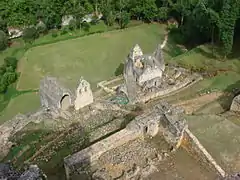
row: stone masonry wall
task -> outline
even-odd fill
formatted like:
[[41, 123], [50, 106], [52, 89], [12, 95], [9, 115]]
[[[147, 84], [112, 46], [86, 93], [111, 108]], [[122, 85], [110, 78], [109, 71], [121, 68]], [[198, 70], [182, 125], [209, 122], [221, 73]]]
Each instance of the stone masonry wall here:
[[179, 144], [178, 141], [182, 140], [183, 132], [187, 127], [185, 119], [177, 118], [184, 112], [178, 108], [174, 108], [166, 103], [162, 103], [151, 110], [151, 111], [139, 116], [134, 120], [128, 124], [126, 128], [92, 145], [91, 146], [65, 158], [64, 159], [64, 164], [67, 178], [69, 179], [72, 173], [73, 173], [79, 169], [84, 165], [90, 165], [94, 163], [101, 155], [110, 150], [116, 148], [125, 144], [140, 137], [144, 137], [146, 135], [151, 136], [155, 136], [160, 132], [170, 145], [171, 144], [174, 148]]
[[137, 99], [136, 103], [140, 103], [149, 101], [150, 100], [154, 99], [158, 97], [164, 96], [170, 94], [174, 92], [178, 92], [176, 91], [179, 90], [183, 88], [187, 87], [203, 79], [201, 78], [203, 77], [197, 77], [196, 80], [193, 76], [193, 78], [188, 78], [184, 81], [183, 82], [179, 82], [179, 83], [170, 88], [167, 88], [167, 89], [156, 92], [151, 92], [146, 95], [140, 95], [140, 98]]

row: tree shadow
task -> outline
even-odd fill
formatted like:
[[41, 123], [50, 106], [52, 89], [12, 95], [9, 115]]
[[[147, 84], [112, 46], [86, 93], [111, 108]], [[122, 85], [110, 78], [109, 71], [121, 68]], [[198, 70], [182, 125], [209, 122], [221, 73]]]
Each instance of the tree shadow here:
[[[46, 174], [48, 179], [55, 180], [65, 180], [66, 176], [64, 164], [64, 158], [87, 147], [90, 144], [88, 131], [78, 124], [72, 124], [68, 130], [61, 131], [48, 133], [48, 135], [44, 136], [41, 135], [39, 139], [33, 138], [32, 142], [29, 141], [27, 142], [31, 148], [27, 151], [22, 154], [23, 157], [17, 157], [22, 159], [22, 163], [17, 167], [20, 168], [25, 165], [24, 160], [31, 158], [38, 150], [40, 152], [37, 156], [26, 164], [37, 164], [42, 171]], [[78, 133], [73, 136], [67, 136], [76, 131]], [[36, 136], [34, 132], [30, 132], [29, 136]], [[91, 164], [88, 157], [85, 164]], [[57, 137], [62, 137], [54, 142], [53, 142]], [[45, 146], [46, 148], [41, 152], [41, 148]], [[24, 157], [30, 153], [32, 155], [28, 157]]]
[[230, 85], [231, 86], [226, 87], [223, 92], [224, 94], [217, 99], [218, 102], [221, 106], [224, 111], [229, 111], [234, 97], [240, 94], [240, 80], [236, 82], [235, 83]]

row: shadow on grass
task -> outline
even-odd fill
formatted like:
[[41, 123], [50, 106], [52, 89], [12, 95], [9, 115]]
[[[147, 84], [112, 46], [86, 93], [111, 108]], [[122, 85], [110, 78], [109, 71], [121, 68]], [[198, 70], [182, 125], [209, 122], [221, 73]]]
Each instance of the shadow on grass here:
[[[55, 180], [64, 180], [66, 179], [65, 175], [64, 160], [63, 158], [74, 153], [79, 151], [85, 148], [90, 145], [89, 138], [89, 134], [85, 129], [78, 125], [73, 124], [69, 129], [62, 131], [56, 132], [45, 130], [46, 129], [25, 130], [17, 133], [11, 140], [15, 145], [11, 147], [9, 154], [5, 157], [3, 161], [8, 162], [12, 162], [16, 168], [21, 169], [27, 164], [37, 164], [43, 171], [47, 175], [48, 179]], [[72, 174], [79, 178], [70, 178], [73, 179], [89, 179], [90, 169], [90, 162], [88, 157], [84, 159], [84, 166], [85, 170], [80, 173], [79, 169], [73, 169], [76, 167], [68, 167], [75, 172]], [[73, 131], [77, 131], [75, 137], [69, 136]]]
[[4, 94], [0, 94], [0, 113], [6, 108], [10, 100], [20, 95], [27, 93], [37, 92], [39, 90], [29, 90], [19, 91], [13, 86], [15, 85], [10, 85], [12, 86], [9, 86], [7, 90]]
[[225, 89], [223, 90], [224, 94], [217, 99], [219, 100], [217, 100], [219, 104], [220, 104], [224, 111], [226, 111], [230, 110], [230, 107], [234, 97], [240, 94], [240, 80], [235, 83], [230, 85]]

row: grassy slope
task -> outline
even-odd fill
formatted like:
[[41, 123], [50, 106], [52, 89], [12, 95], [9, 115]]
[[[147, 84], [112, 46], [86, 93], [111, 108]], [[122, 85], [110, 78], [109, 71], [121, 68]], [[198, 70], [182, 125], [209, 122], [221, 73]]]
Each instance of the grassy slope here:
[[[92, 84], [95, 89], [97, 82], [107, 79], [114, 75], [114, 73], [119, 64], [124, 61], [133, 45], [137, 43], [141, 46], [144, 52], [150, 53], [155, 49], [157, 44], [161, 42], [163, 38], [164, 26], [155, 24], [145, 25], [147, 24], [119, 31], [114, 31], [101, 34], [97, 34], [89, 36], [48, 45], [34, 48], [30, 50], [26, 53], [21, 65], [22, 69], [22, 73], [18, 85], [18, 89], [25, 89], [38, 88], [39, 81], [45, 74], [50, 74], [58, 77], [71, 88], [74, 88], [80, 76], [84, 76]], [[175, 53], [166, 55], [168, 60]]]
[[14, 117], [16, 114], [21, 113], [26, 113], [31, 112], [37, 110], [40, 106], [40, 102], [39, 95], [35, 92], [30, 92], [32, 93], [28, 93], [20, 95], [10, 100], [9, 104], [8, 105], [0, 114], [0, 124], [1, 124], [7, 120], [8, 120]]
[[202, 45], [191, 50], [186, 53], [179, 56], [175, 58], [175, 61], [180, 64], [184, 65], [187, 67], [195, 69], [201, 69], [209, 71], [219, 70], [229, 70], [234, 71], [240, 73], [240, 63], [239, 59], [235, 58], [236, 59], [231, 59], [224, 61], [220, 61], [218, 60], [212, 55], [211, 46], [207, 45]]

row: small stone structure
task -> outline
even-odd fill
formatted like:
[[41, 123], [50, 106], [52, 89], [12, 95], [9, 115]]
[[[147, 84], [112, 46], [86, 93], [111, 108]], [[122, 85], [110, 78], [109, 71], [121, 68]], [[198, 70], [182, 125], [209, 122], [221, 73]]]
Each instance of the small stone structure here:
[[64, 111], [68, 109], [72, 106], [74, 106], [76, 111], [83, 107], [92, 103], [93, 101], [93, 97], [90, 85], [87, 81], [80, 77], [80, 81], [75, 94], [69, 89], [65, 88], [55, 77], [51, 77], [47, 76], [40, 82], [40, 87], [39, 91], [40, 95], [41, 103], [43, 107], [54, 112], [57, 112], [62, 110]]
[[39, 169], [37, 165], [30, 165], [25, 171], [21, 172], [14, 169], [11, 164], [7, 163], [0, 163], [0, 179], [3, 180], [38, 180], [46, 180], [47, 178], [47, 176]]
[[112, 135], [107, 138], [102, 140], [83, 150], [65, 158], [64, 162], [66, 173], [68, 180], [73, 173], [83, 166], [90, 165], [100, 158], [101, 155], [112, 149], [116, 148], [136, 139], [140, 137], [148, 136], [153, 137], [160, 133], [166, 140], [170, 144], [173, 149], [179, 147], [179, 143], [183, 137], [183, 133], [187, 126], [186, 121], [181, 117], [183, 111], [177, 108], [173, 108], [173, 107], [165, 103], [157, 106], [151, 111], [142, 115], [137, 117], [135, 120], [128, 124], [126, 128]]
[[231, 105], [230, 110], [234, 112], [240, 112], [240, 95], [238, 95], [235, 97], [234, 98]]

